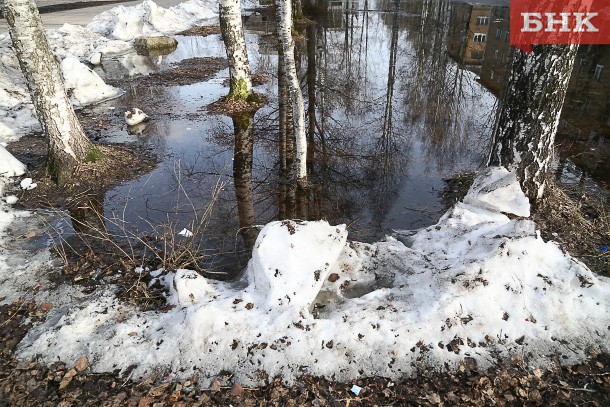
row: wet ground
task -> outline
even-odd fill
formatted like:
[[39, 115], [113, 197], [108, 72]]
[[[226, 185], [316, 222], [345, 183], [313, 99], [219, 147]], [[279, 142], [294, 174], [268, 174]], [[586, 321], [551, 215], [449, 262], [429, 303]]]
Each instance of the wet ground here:
[[[300, 212], [310, 218], [349, 223], [350, 239], [371, 241], [394, 229], [411, 229], [432, 224], [469, 184], [469, 176], [455, 178], [447, 185], [445, 178], [483, 166], [496, 98], [476, 80], [477, 75], [442, 52], [446, 46], [443, 35], [417, 36], [418, 28], [429, 23], [414, 15], [356, 11], [347, 13], [333, 10], [304, 32], [298, 45], [299, 66], [304, 90], [312, 77], [315, 93], [304, 95], [316, 105], [314, 154], [310, 190], [300, 202]], [[134, 54], [106, 56], [99, 73], [111, 83], [128, 91], [125, 96], [78, 112], [90, 136], [99, 143], [130, 144], [144, 155], [120, 163], [121, 171], [138, 177], [107, 190], [90, 205], [104, 220], [96, 227], [122, 239], [137, 237], [142, 249], [163, 241], [188, 243], [196, 240], [176, 234], [184, 228], [197, 232], [198, 247], [206, 257], [199, 259], [207, 271], [231, 273], [244, 267], [249, 255], [240, 235], [240, 205], [252, 206], [256, 225], [285, 215], [296, 202], [286, 197], [278, 160], [277, 46], [263, 15], [249, 18], [248, 44], [254, 71], [270, 79], [255, 90], [268, 96], [269, 103], [255, 114], [253, 132], [252, 177], [235, 170], [236, 122], [226, 115], [209, 113], [209, 105], [228, 93], [224, 50], [215, 29], [204, 30], [205, 36], [178, 36], [178, 50], [166, 56], [149, 57]], [[73, 404], [142, 405], [182, 403], [186, 405], [386, 405], [457, 404], [608, 405], [608, 355], [592, 354], [582, 365], [562, 366], [560, 361], [543, 371], [529, 371], [520, 358], [486, 373], [467, 363], [456, 373], [437, 373], [422, 369], [412, 376], [396, 382], [376, 377], [345, 383], [306, 377], [290, 388], [271, 378], [266, 386], [244, 390], [227, 374], [218, 385], [206, 390], [197, 385], [197, 378], [178, 383], [163, 375], [134, 384], [127, 375], [92, 374], [86, 366], [41, 365], [33, 361], [16, 361], [13, 350], [31, 323], [44, 319], [49, 305], [17, 302], [2, 308], [0, 324], [0, 405], [69, 405]], [[561, 185], [575, 187], [572, 199], [587, 193], [583, 208], [599, 219], [600, 207], [589, 203], [608, 190], [608, 137], [598, 130], [593, 136], [581, 127], [580, 131], [561, 128], [555, 178]], [[111, 262], [100, 253], [83, 251], [83, 256], [63, 269], [61, 279], [94, 288], [104, 278], [110, 283], [117, 269], [134, 266]], [[163, 308], [164, 302], [140, 279], [126, 281], [121, 299], [144, 308]], [[53, 224], [66, 241], [78, 235], [92, 212], [65, 212]], [[560, 213], [545, 221], [544, 236], [575, 241]], [[136, 106], [152, 116], [149, 123], [127, 129], [122, 112]], [[148, 171], [149, 153], [157, 155], [159, 165]], [[239, 192], [244, 181], [251, 180], [252, 195]], [[349, 390], [355, 384], [364, 389], [358, 396]], [[25, 155], [45, 150], [41, 144]]]
[[[417, 34], [420, 26], [432, 24], [411, 13], [330, 10], [301, 31], [297, 47], [297, 60], [306, 102], [316, 108], [306, 119], [315, 132], [310, 137], [310, 189], [296, 200], [286, 193], [278, 156], [278, 94], [276, 41], [265, 13], [247, 18], [247, 39], [252, 71], [269, 80], [256, 87], [257, 92], [268, 97], [268, 104], [255, 114], [250, 138], [253, 144], [252, 173], [247, 175], [253, 192], [247, 197], [237, 191], [234, 178], [244, 179], [233, 167], [236, 128], [230, 116], [209, 113], [209, 106], [228, 93], [224, 48], [215, 28], [178, 36], [178, 49], [168, 55], [152, 57], [134, 54], [107, 56], [96, 71], [108, 82], [127, 91], [123, 97], [84, 109], [80, 114], [91, 137], [102, 143], [132, 143], [157, 153], [161, 162], [152, 172], [107, 191], [100, 204], [113, 234], [124, 235], [125, 228], [143, 237], [171, 227], [176, 233], [184, 228], [192, 230], [205, 224], [205, 236], [198, 236], [207, 252], [206, 269], [222, 271], [233, 270], [246, 264], [248, 253], [238, 232], [244, 225], [239, 206], [253, 207], [247, 226], [260, 225], [286, 215], [349, 224], [350, 239], [373, 242], [392, 230], [420, 228], [435, 223], [446, 207], [442, 200], [443, 180], [463, 171], [475, 170], [484, 165], [497, 98], [479, 82], [472, 68], [449, 58], [442, 26], [425, 37]], [[592, 196], [608, 192], [608, 138], [598, 133], [584, 141], [582, 136], [565, 134], [570, 128], [563, 126], [558, 137], [559, 151], [555, 174], [559, 183], [583, 183]], [[127, 129], [122, 113], [136, 106], [151, 116], [150, 122]], [[205, 212], [213, 200], [213, 211]]]

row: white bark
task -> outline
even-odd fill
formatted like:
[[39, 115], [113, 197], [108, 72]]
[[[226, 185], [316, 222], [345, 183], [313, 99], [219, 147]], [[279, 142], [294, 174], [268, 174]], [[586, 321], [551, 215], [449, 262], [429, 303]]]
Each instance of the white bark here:
[[224, 42], [229, 63], [230, 81], [230, 87], [229, 98], [246, 100], [252, 93], [252, 85], [248, 57], [245, 40], [245, 36], [242, 23], [240, 0], [220, 0], [220, 14], [219, 14], [222, 38]]
[[292, 9], [291, 0], [276, 0], [279, 39], [282, 48], [288, 86], [288, 90], [292, 99], [294, 131], [296, 142], [296, 157], [295, 161], [296, 169], [296, 176], [298, 181], [305, 181], [307, 177], [307, 169], [306, 165], [307, 157], [307, 139], [305, 129], [305, 117], [304, 104], [296, 69], [296, 64], [294, 54], [294, 42], [292, 38]]
[[522, 188], [533, 204], [544, 195], [549, 164], [557, 128], [578, 45], [542, 45], [534, 47], [534, 53], [528, 55], [520, 51], [516, 52], [507, 89], [502, 101], [494, 129], [492, 150], [489, 165], [500, 165], [510, 170], [516, 170]]
[[92, 146], [82, 129], [65, 90], [63, 78], [58, 64], [48, 44], [36, 5], [32, 0], [5, 0], [5, 16], [9, 26], [9, 32], [36, 111], [37, 117], [41, 124], [43, 131], [49, 138], [49, 166], [62, 184], [62, 178], [69, 176], [72, 172], [75, 166], [87, 156]]

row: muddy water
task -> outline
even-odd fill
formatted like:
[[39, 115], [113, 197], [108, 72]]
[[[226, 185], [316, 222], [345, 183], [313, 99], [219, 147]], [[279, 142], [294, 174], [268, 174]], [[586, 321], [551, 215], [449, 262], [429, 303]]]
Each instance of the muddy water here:
[[[207, 267], [223, 270], [244, 266], [248, 256], [239, 229], [247, 224], [261, 225], [284, 216], [327, 220], [332, 223], [348, 223], [351, 239], [371, 241], [394, 229], [414, 229], [433, 224], [444, 211], [439, 194], [444, 186], [443, 179], [465, 170], [479, 169], [484, 163], [497, 98], [480, 83], [478, 69], [450, 58], [447, 52], [447, 22], [449, 8], [438, 15], [424, 17], [403, 4], [397, 13], [393, 3], [381, 4], [378, 11], [358, 11], [372, 6], [349, 9], [330, 7], [302, 35], [297, 44], [297, 63], [306, 102], [314, 106], [306, 120], [315, 130], [310, 146], [314, 152], [310, 167], [310, 190], [291, 194], [279, 171], [277, 48], [268, 23], [260, 15], [249, 18], [247, 39], [252, 71], [268, 76], [269, 81], [255, 90], [269, 98], [269, 104], [257, 112], [249, 128], [239, 128], [230, 117], [208, 113], [205, 107], [227, 93], [228, 69], [220, 71], [206, 81], [184, 86], [143, 86], [131, 78], [166, 69], [187, 58], [225, 56], [219, 35], [204, 37], [177, 37], [179, 44], [175, 53], [160, 57], [127, 55], [105, 60], [100, 76], [121, 81], [126, 96], [92, 107], [86, 113], [109, 120], [110, 126], [99, 135], [105, 142], [140, 143], [160, 154], [162, 163], [151, 173], [109, 191], [102, 201], [108, 229], [119, 235], [156, 235], [171, 227], [177, 240], [188, 238], [175, 235], [181, 229], [198, 230], [208, 255]], [[597, 187], [607, 181], [608, 138], [598, 137], [591, 144], [574, 142], [560, 154], [556, 171], [560, 180], [578, 177]], [[149, 124], [127, 130], [122, 113], [132, 107], [139, 107], [151, 116]], [[583, 154], [593, 154], [601, 163], [601, 173], [575, 164]]]

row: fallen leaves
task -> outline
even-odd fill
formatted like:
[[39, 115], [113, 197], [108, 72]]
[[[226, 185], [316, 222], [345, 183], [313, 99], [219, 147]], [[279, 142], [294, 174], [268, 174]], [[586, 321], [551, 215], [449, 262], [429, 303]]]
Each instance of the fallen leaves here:
[[[10, 349], [0, 347], [0, 398], [9, 405], [122, 405], [145, 406], [164, 405], [221, 405], [286, 406], [309, 405], [316, 406], [339, 405], [353, 407], [379, 405], [532, 405], [543, 406], [557, 404], [604, 406], [610, 405], [610, 355], [589, 349], [590, 359], [579, 365], [564, 366], [559, 362], [534, 369], [526, 369], [528, 362], [522, 355], [516, 359], [518, 363], [506, 360], [492, 371], [479, 371], [476, 365], [465, 358], [458, 369], [448, 372], [438, 372], [421, 369], [398, 381], [380, 377], [361, 378], [350, 382], [339, 382], [317, 377], [303, 376], [294, 386], [285, 386], [280, 379], [266, 378], [268, 385], [254, 388], [246, 388], [240, 383], [232, 382], [233, 374], [225, 374], [213, 379], [208, 387], [203, 387], [199, 379], [194, 376], [183, 382], [173, 381], [171, 371], [158, 376], [151, 376], [140, 382], [130, 381], [128, 371], [121, 374], [94, 374], [89, 368], [90, 362], [84, 354], [72, 366], [59, 362], [46, 366], [34, 361], [17, 361]], [[7, 315], [8, 319], [0, 329], [0, 342], [7, 345], [17, 333], [16, 344], [25, 334], [24, 319], [41, 310], [43, 306], [21, 301], [0, 307], [0, 315]], [[363, 390], [359, 397], [351, 391], [355, 385]]]
[[79, 372], [82, 372], [89, 367], [89, 362], [86, 356], [82, 356], [76, 361], [75, 365], [75, 369]]

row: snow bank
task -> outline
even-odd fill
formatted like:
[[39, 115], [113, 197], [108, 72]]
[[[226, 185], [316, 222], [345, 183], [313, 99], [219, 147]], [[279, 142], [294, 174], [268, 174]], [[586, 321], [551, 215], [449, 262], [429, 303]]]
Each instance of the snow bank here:
[[67, 56], [60, 64], [65, 83], [66, 89], [74, 106], [81, 107], [93, 103], [114, 98], [119, 96], [123, 93], [121, 90], [106, 84], [98, 75], [73, 56]]
[[196, 24], [206, 24], [217, 23], [218, 19], [217, 3], [207, 1], [193, 0], [165, 9], [158, 6], [152, 0], [146, 0], [139, 5], [131, 7], [118, 6], [95, 17], [87, 27], [91, 31], [99, 33], [106, 37], [126, 41], [130, 41], [139, 36], [146, 36], [177, 33], [183, 31]]
[[[62, 61], [62, 69], [72, 101], [78, 107], [106, 100], [120, 95], [120, 91], [107, 85], [96, 75], [83, 65], [76, 64], [73, 58], [83, 61], [90, 61], [93, 55], [117, 56], [134, 50], [129, 41], [140, 35], [153, 35], [172, 34], [186, 29], [196, 24], [218, 24], [217, 3], [207, 0], [193, 0], [165, 9], [156, 5], [153, 1], [147, 0], [141, 4], [131, 7], [118, 6], [95, 17], [87, 27], [83, 27], [66, 24], [57, 30], [47, 30], [46, 34], [51, 48], [55, 55]], [[40, 126], [36, 118], [27, 87], [12, 47], [9, 34], [0, 34], [0, 141], [10, 141], [15, 140], [28, 133], [40, 131]]]
[[[346, 380], [365, 375], [401, 377], [418, 365], [434, 369], [451, 368], [468, 356], [484, 367], [494, 364], [496, 356], [526, 355], [531, 366], [548, 364], [559, 353], [569, 362], [582, 358], [589, 345], [607, 351], [610, 320], [610, 279], [596, 276], [552, 242], [543, 242], [530, 219], [511, 219], [504, 213], [525, 214], [529, 209], [513, 175], [502, 169], [490, 169], [477, 179], [468, 199], [448, 211], [436, 225], [413, 233], [404, 233], [372, 245], [354, 242], [345, 245], [345, 229], [320, 222], [274, 222], [265, 227], [257, 241], [254, 256], [248, 267], [248, 286], [242, 287], [205, 279], [192, 271], [182, 270], [160, 277], [168, 292], [168, 302], [177, 306], [168, 313], [141, 312], [118, 302], [111, 289], [70, 308], [53, 311], [46, 323], [31, 331], [19, 347], [19, 358], [41, 357], [46, 363], [60, 359], [72, 364], [82, 355], [89, 357], [94, 371], [111, 371], [136, 365], [133, 378], [168, 370], [180, 378], [198, 375], [204, 383], [223, 370], [235, 373], [234, 380], [243, 384], [259, 384], [265, 376], [281, 375], [287, 383], [304, 373]], [[492, 197], [506, 197], [500, 208]], [[506, 191], [518, 191], [509, 197]], [[320, 283], [315, 279], [319, 269]]]

